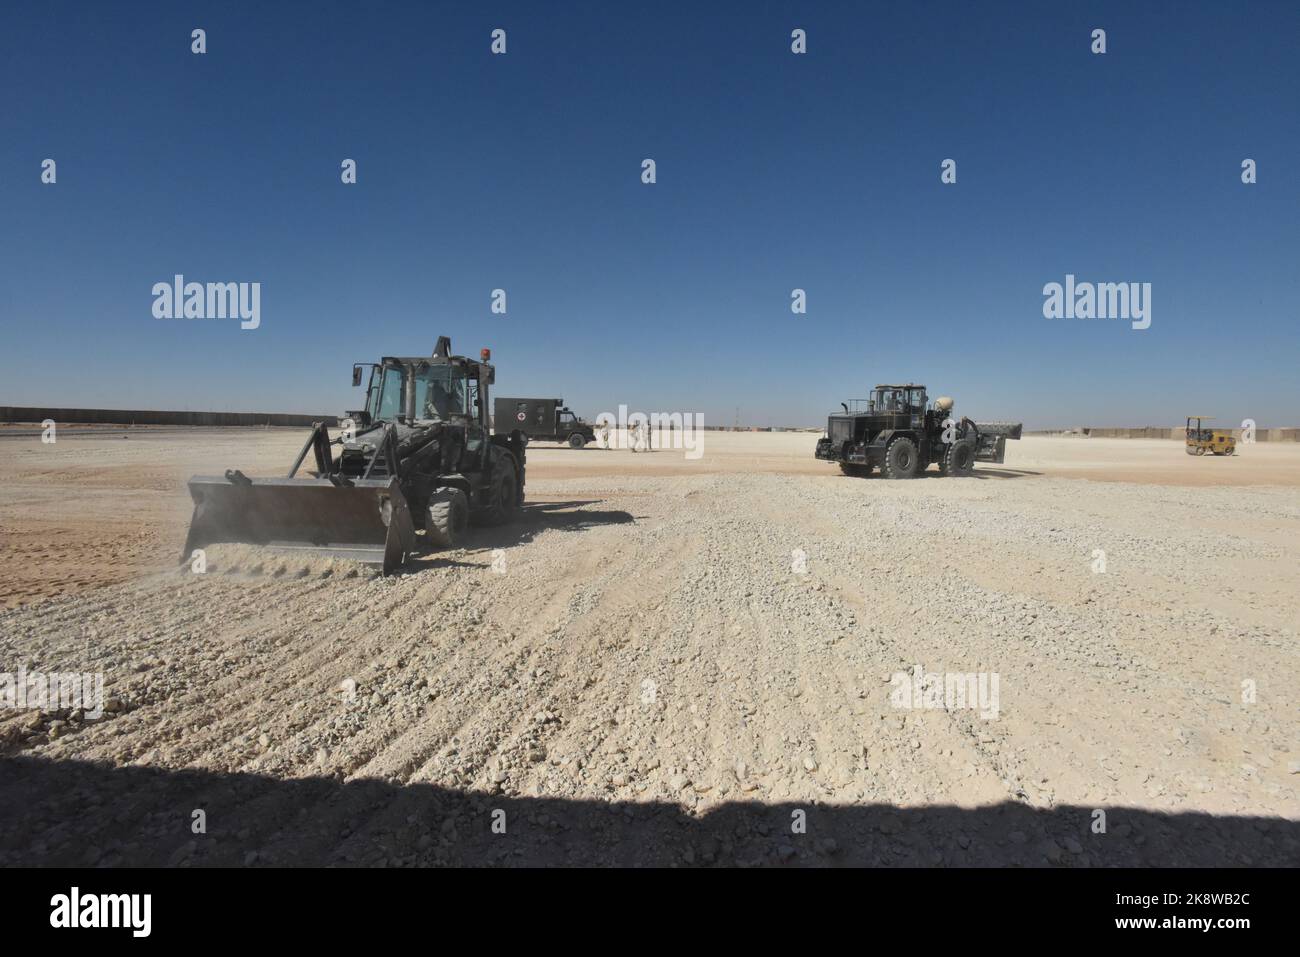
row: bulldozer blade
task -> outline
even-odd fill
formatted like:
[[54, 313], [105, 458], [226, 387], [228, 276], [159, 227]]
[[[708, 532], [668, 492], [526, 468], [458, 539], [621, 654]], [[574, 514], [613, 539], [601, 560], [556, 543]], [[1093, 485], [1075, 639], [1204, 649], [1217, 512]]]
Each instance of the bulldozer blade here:
[[250, 478], [234, 471], [224, 476], [195, 476], [187, 483], [195, 506], [181, 562], [189, 561], [194, 551], [218, 543], [241, 543], [318, 556], [341, 558], [381, 567], [385, 576], [401, 565], [415, 548], [415, 534], [409, 508], [396, 478], [356, 480], [340, 485], [324, 478]]

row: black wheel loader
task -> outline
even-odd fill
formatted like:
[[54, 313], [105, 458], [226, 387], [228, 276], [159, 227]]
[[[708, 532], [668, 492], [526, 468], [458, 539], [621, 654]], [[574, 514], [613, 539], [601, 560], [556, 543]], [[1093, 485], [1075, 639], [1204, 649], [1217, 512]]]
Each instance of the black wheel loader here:
[[977, 423], [968, 418], [953, 418], [953, 399], [943, 396], [929, 404], [925, 386], [912, 383], [901, 385], [877, 385], [869, 398], [841, 404], [843, 412], [830, 414], [825, 436], [818, 441], [814, 457], [839, 463], [843, 473], [864, 478], [877, 468], [884, 477], [899, 479], [916, 477], [934, 463], [942, 475], [961, 476], [971, 475], [976, 461], [1003, 463], [1006, 439], [1020, 440], [1022, 423]]
[[[489, 389], [496, 375], [486, 348], [478, 361], [450, 354], [450, 338], [443, 336], [430, 357], [384, 357], [379, 363], [354, 365], [352, 385], [359, 387], [368, 366], [369, 376], [365, 409], [349, 413], [338, 436], [331, 440], [325, 424], [316, 422], [286, 478], [257, 478], [230, 469], [222, 476], [195, 476], [188, 484], [195, 506], [181, 562], [189, 561], [195, 550], [217, 543], [241, 543], [352, 560], [379, 567], [388, 575], [419, 549], [456, 547], [471, 520], [490, 525], [513, 519], [524, 500], [525, 447], [517, 437], [489, 434]], [[311, 478], [297, 475], [309, 453], [315, 458]]]

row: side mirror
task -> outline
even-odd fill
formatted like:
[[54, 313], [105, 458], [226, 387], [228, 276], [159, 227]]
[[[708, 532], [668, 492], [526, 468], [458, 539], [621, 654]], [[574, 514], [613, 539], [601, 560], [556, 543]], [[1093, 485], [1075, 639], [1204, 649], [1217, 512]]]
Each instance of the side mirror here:
[[357, 387], [361, 385], [362, 377], [362, 367], [359, 365], [354, 365], [352, 372], [352, 383], [353, 387]]

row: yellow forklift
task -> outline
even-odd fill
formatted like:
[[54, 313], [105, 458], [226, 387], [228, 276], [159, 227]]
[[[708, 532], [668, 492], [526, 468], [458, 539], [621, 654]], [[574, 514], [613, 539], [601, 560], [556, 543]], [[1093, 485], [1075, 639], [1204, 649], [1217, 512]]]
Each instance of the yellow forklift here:
[[1185, 449], [1188, 455], [1204, 455], [1208, 452], [1218, 456], [1232, 456], [1235, 452], [1236, 441], [1229, 430], [1203, 428], [1202, 422], [1213, 418], [1208, 416], [1187, 416]]

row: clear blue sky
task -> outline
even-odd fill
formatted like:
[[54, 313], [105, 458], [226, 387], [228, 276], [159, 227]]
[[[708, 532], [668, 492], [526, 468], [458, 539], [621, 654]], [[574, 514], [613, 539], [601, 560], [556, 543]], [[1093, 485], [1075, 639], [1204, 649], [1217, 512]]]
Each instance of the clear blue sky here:
[[[817, 3], [7, 3], [0, 18], [0, 404], [322, 412], [355, 407], [349, 364], [387, 354], [427, 354], [442, 333], [465, 355], [492, 346], [500, 394], [559, 395], [587, 416], [618, 408], [703, 412], [709, 421], [817, 425], [829, 409], [878, 381], [921, 380], [976, 418], [1017, 418], [1031, 426], [1175, 423], [1188, 411], [1279, 426], [1300, 423], [1300, 178], [1300, 5], [1294, 2], [992, 3]], [[261, 281], [261, 327], [153, 319], [151, 286], [178, 273], [197, 281]], [[1044, 319], [1042, 287], [1069, 274], [1090, 280], [1152, 282], [1152, 326]], [[489, 54], [492, 28], [507, 29], [508, 54]], [[790, 53], [792, 28], [808, 30], [808, 54]], [[342, 159], [358, 160], [358, 185], [340, 183]], [[807, 289], [808, 315], [790, 313], [793, 287]], [[1092, 28], [1107, 29], [1108, 53], [1089, 52]], [[939, 183], [944, 158], [958, 160], [957, 185]], [[1240, 162], [1255, 158], [1260, 182], [1242, 185]], [[506, 289], [508, 315], [492, 315], [488, 295]], [[40, 183], [40, 162], [57, 159], [57, 185]], [[207, 54], [190, 53], [192, 28], [207, 30]], [[640, 183], [643, 158], [657, 160], [658, 184]]]

